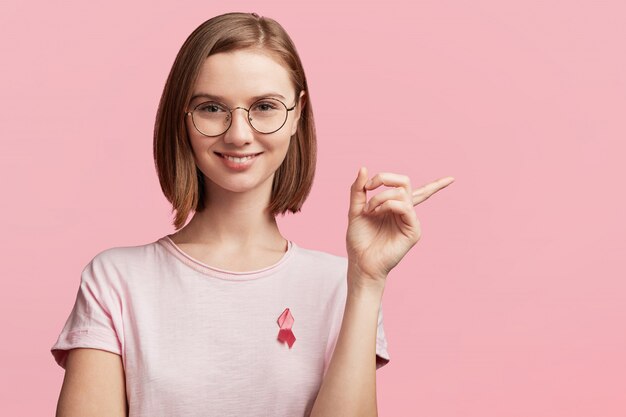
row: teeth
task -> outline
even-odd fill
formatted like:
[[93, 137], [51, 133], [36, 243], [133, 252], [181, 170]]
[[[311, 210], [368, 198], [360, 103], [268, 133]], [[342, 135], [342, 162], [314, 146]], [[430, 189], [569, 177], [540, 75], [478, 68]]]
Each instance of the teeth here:
[[232, 161], [239, 163], [246, 161], [254, 157], [253, 156], [253, 155], [240, 158], [238, 157], [234, 157], [226, 155], [222, 155], [226, 158]]

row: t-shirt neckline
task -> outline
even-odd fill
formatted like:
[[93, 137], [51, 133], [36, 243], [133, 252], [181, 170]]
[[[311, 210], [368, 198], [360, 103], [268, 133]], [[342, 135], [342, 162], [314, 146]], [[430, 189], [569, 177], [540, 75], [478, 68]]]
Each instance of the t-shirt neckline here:
[[203, 274], [216, 278], [233, 281], [246, 281], [265, 277], [274, 273], [278, 270], [283, 268], [288, 262], [287, 262], [297, 250], [297, 246], [294, 241], [288, 240], [288, 246], [287, 250], [280, 259], [274, 264], [261, 269], [249, 271], [232, 271], [219, 268], [206, 264], [191, 256], [184, 252], [167, 234], [156, 241], [169, 250], [167, 251], [188, 266], [197, 271]]

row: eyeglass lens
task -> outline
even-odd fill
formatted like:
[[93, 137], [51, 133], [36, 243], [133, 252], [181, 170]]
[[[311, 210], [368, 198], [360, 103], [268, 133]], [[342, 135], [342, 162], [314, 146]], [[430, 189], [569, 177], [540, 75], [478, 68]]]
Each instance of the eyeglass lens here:
[[[264, 98], [252, 104], [247, 114], [250, 125], [256, 130], [261, 133], [272, 133], [280, 129], [284, 124], [288, 115], [288, 111], [285, 105], [281, 101], [270, 98]], [[231, 124], [232, 115], [230, 109], [222, 103], [214, 101], [208, 101], [197, 105], [192, 114], [193, 122], [197, 129], [202, 133], [208, 136], [217, 136], [222, 134], [227, 131]]]

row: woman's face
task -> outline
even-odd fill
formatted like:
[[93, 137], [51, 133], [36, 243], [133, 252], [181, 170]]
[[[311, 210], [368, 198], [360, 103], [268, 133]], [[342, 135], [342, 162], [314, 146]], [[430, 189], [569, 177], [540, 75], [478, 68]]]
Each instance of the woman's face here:
[[[274, 175], [286, 156], [291, 137], [296, 131], [304, 99], [302, 92], [298, 98], [298, 106], [288, 113], [287, 121], [278, 131], [268, 134], [262, 134], [253, 129], [247, 119], [247, 111], [240, 109], [233, 110], [231, 127], [223, 134], [213, 137], [207, 137], [198, 132], [194, 126], [191, 116], [186, 116], [186, 125], [196, 164], [205, 177], [205, 181], [209, 195], [225, 191], [236, 192], [244, 192], [261, 188], [269, 195]], [[192, 91], [192, 99], [187, 109], [192, 110], [199, 104], [210, 100], [222, 103], [230, 108], [241, 107], [248, 109], [260, 97], [278, 98], [290, 109], [296, 102], [296, 93], [287, 71], [279, 62], [268, 55], [252, 49], [246, 49], [211, 55], [205, 60]], [[254, 155], [251, 159], [243, 161], [228, 160], [227, 155], [233, 156]], [[219, 108], [211, 105], [204, 110], [211, 112], [207, 117], [212, 117]]]

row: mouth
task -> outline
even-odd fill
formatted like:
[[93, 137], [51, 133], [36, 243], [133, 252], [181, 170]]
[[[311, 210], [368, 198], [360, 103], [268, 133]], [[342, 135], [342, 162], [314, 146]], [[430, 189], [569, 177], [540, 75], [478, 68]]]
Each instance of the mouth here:
[[242, 163], [254, 158], [262, 153], [263, 152], [256, 153], [244, 154], [236, 156], [237, 155], [223, 154], [225, 153], [214, 152], [215, 154], [224, 159], [237, 163]]

